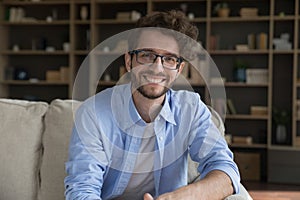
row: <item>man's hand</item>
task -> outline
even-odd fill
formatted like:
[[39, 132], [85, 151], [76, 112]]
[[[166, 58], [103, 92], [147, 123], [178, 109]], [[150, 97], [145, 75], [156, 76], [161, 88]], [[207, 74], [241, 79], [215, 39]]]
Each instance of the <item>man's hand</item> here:
[[154, 200], [154, 198], [148, 193], [147, 192], [144, 196], [144, 200]]

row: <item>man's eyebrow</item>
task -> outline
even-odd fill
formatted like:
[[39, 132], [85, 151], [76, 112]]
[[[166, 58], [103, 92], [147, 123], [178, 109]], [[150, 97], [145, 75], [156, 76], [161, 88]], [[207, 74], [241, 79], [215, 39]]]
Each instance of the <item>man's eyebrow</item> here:
[[[154, 50], [150, 48], [143, 48], [138, 50], [149, 51], [160, 55], [162, 55], [158, 53]], [[165, 55], [179, 57], [179, 56], [174, 53], [167, 52], [162, 54]]]
[[140, 50], [147, 51], [156, 52], [152, 49], [148, 48], [143, 48], [141, 49], [137, 49]]

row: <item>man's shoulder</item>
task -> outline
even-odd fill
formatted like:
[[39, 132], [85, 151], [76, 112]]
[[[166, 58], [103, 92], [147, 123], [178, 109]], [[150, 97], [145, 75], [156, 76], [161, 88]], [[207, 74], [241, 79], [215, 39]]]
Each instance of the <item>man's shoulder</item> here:
[[171, 101], [177, 102], [180, 103], [185, 102], [183, 103], [192, 104], [198, 104], [201, 100], [201, 98], [199, 94], [195, 92], [186, 90], [170, 90], [169, 94], [170, 96]]
[[107, 88], [96, 94], [90, 97], [83, 102], [83, 104], [85, 107], [89, 107], [98, 108], [103, 107], [107, 108], [111, 106], [108, 106], [112, 103], [112, 99], [118, 100], [119, 101], [123, 101], [121, 100], [123, 97], [125, 92], [128, 85], [119, 85], [108, 88]]

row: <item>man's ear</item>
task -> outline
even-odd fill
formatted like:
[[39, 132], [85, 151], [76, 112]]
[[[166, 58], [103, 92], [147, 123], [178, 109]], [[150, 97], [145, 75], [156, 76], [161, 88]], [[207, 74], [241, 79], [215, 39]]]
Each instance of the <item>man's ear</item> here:
[[129, 53], [125, 53], [124, 57], [125, 61], [125, 66], [127, 71], [130, 72], [131, 70], [132, 65], [131, 60], [131, 55]]
[[182, 71], [185, 66], [186, 63], [183, 61], [180, 65], [179, 69], [178, 70], [177, 77], [180, 73], [181, 74]]

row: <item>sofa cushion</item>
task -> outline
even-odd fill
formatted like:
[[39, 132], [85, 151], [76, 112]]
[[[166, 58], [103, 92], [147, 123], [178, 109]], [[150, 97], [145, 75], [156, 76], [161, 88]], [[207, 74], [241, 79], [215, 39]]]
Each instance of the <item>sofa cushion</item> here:
[[15, 200], [19, 199], [26, 200], [34, 200], [37, 198], [38, 174], [38, 168], [40, 160], [41, 150], [41, 141], [43, 129], [43, 118], [47, 110], [48, 104], [43, 102], [31, 102], [22, 100], [0, 99], [0, 164], [0, 199], [11, 200]]
[[46, 114], [45, 121], [45, 130], [42, 141], [44, 149], [43, 158], [40, 173], [41, 171], [41, 187], [38, 195], [40, 200], [64, 200], [64, 179], [66, 175], [65, 172], [65, 163], [68, 157], [68, 153], [69, 139], [71, 134], [71, 130], [73, 125], [73, 117], [72, 106], [75, 110], [79, 106], [80, 102], [71, 100], [61, 100], [57, 99], [52, 101]]

